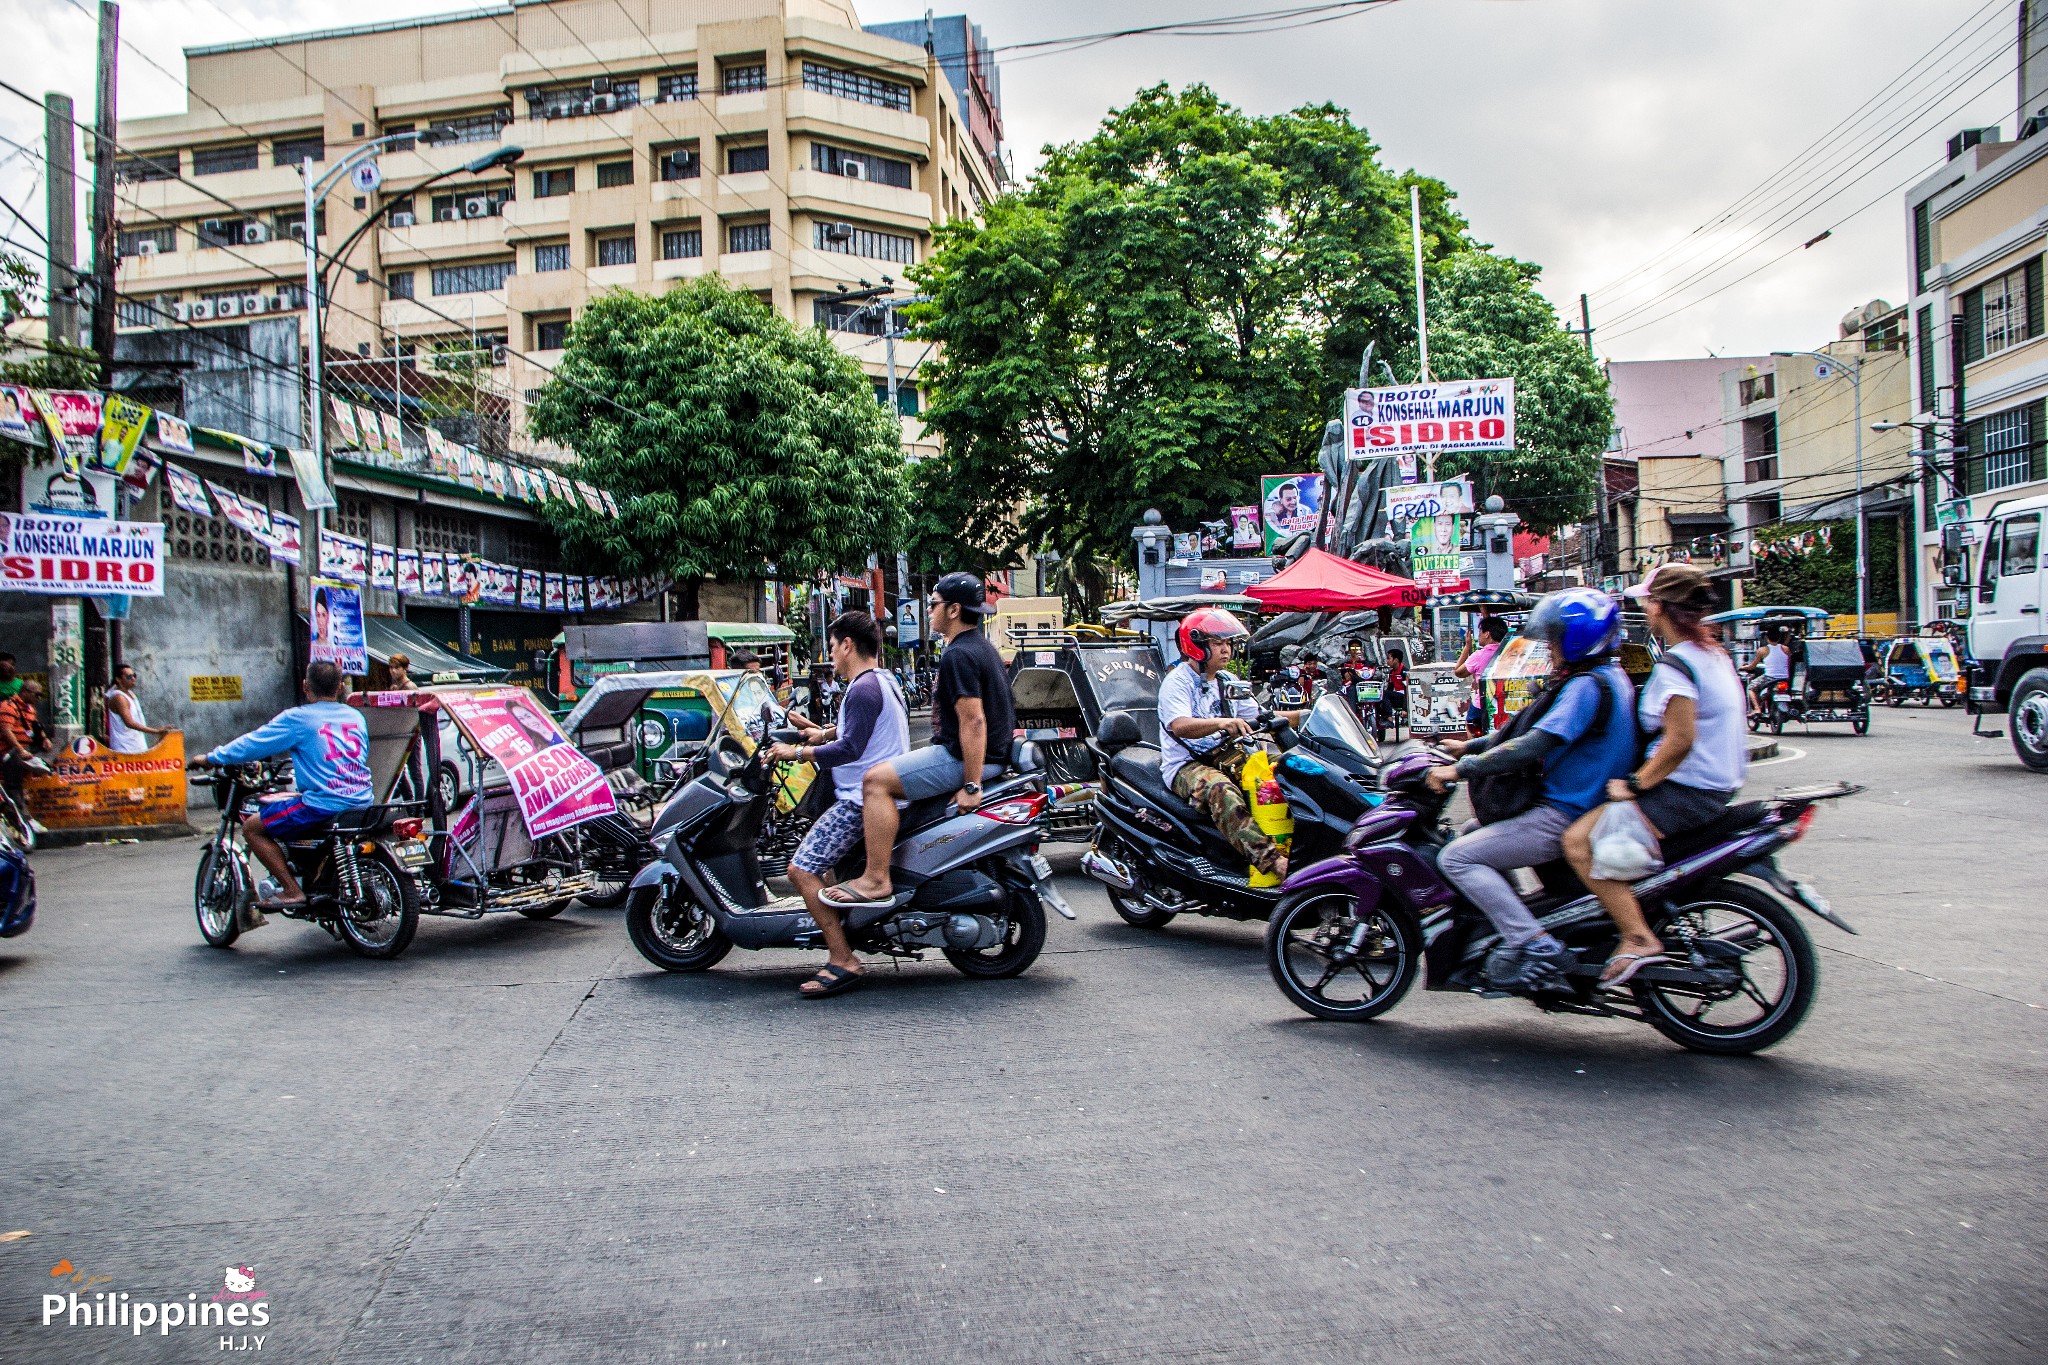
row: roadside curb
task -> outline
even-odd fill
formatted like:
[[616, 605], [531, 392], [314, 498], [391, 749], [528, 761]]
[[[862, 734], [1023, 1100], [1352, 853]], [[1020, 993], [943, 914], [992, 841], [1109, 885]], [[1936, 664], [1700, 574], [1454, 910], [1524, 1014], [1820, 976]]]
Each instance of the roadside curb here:
[[1756, 762], [1778, 756], [1780, 749], [1778, 739], [1753, 739], [1749, 741], [1749, 762]]
[[54, 830], [46, 830], [36, 836], [37, 849], [72, 847], [120, 841], [159, 841], [198, 837], [202, 831], [190, 824], [163, 824], [157, 825], [115, 826]]

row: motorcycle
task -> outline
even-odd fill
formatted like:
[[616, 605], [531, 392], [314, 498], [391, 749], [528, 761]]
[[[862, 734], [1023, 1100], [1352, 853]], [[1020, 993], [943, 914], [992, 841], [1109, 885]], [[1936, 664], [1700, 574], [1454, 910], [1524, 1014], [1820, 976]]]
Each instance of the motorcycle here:
[[[1137, 725], [1127, 712], [1109, 712], [1091, 744], [1106, 776], [1096, 802], [1097, 838], [1081, 863], [1083, 872], [1106, 886], [1114, 909], [1129, 925], [1150, 929], [1162, 928], [1183, 912], [1239, 919], [1266, 919], [1280, 899], [1281, 887], [1251, 887], [1242, 857], [1197, 809], [1173, 794], [1161, 778], [1161, 750], [1140, 743]], [[1247, 752], [1263, 732], [1283, 751], [1273, 769], [1295, 823], [1289, 861], [1303, 866], [1338, 853], [1357, 819], [1381, 798], [1375, 788], [1379, 754], [1377, 745], [1339, 695], [1327, 694], [1316, 701], [1298, 729], [1269, 715], [1260, 719], [1254, 735], [1233, 742]]]
[[1523, 996], [1540, 1009], [1645, 1022], [1684, 1048], [1708, 1054], [1745, 1055], [1770, 1047], [1794, 1032], [1811, 1008], [1817, 988], [1816, 954], [1794, 905], [1853, 935], [1818, 892], [1780, 870], [1775, 855], [1807, 833], [1822, 803], [1861, 791], [1853, 783], [1786, 790], [1767, 800], [1734, 804], [1708, 826], [1663, 840], [1664, 869], [1633, 883], [1636, 894], [1673, 961], [1644, 968], [1620, 991], [1601, 988], [1598, 978], [1619, 937], [1609, 917], [1562, 861], [1535, 869], [1545, 888], [1529, 905], [1542, 927], [1565, 943], [1577, 961], [1561, 979], [1526, 991], [1501, 992], [1486, 980], [1485, 961], [1501, 943], [1485, 916], [1437, 872], [1437, 855], [1452, 836], [1442, 817], [1450, 795], [1429, 790], [1427, 771], [1449, 757], [1417, 746], [1391, 759], [1382, 775], [1389, 798], [1358, 821], [1339, 854], [1291, 874], [1268, 924], [1265, 948], [1269, 971], [1284, 997], [1308, 1014], [1331, 1020], [1367, 1020], [1394, 1008], [1423, 970], [1426, 989]]
[[[989, 785], [977, 810], [960, 815], [948, 795], [914, 803], [903, 812], [891, 871], [896, 893], [891, 901], [846, 907], [844, 924], [855, 950], [916, 959], [935, 948], [961, 973], [984, 980], [1015, 976], [1030, 967], [1044, 945], [1047, 905], [1070, 920], [1076, 916], [1051, 881], [1051, 867], [1037, 851], [1045, 802], [1029, 744], [1021, 748], [1017, 772]], [[727, 736], [711, 748], [708, 770], [685, 785], [657, 816], [648, 834], [662, 855], [639, 873], [628, 892], [626, 919], [630, 940], [645, 959], [669, 972], [698, 972], [714, 966], [734, 948], [822, 947], [822, 936], [800, 896], [770, 899], [761, 869], [760, 830], [772, 800], [773, 780], [763, 745], [749, 751]], [[858, 844], [836, 869], [842, 880], [858, 875], [866, 857]], [[768, 732], [772, 742], [797, 742], [794, 729]]]
[[[339, 815], [321, 835], [281, 843], [308, 898], [304, 905], [266, 912], [314, 923], [364, 957], [389, 960], [402, 954], [415, 936], [421, 909], [415, 871], [426, 866], [425, 822], [404, 803], [373, 806]], [[246, 919], [259, 893], [241, 837], [241, 824], [260, 796], [289, 788], [288, 762], [265, 761], [217, 768], [195, 763], [187, 766], [211, 784], [221, 823], [202, 849], [194, 889], [195, 913], [204, 941], [217, 948], [230, 948], [247, 926]], [[265, 890], [275, 888], [265, 877]]]

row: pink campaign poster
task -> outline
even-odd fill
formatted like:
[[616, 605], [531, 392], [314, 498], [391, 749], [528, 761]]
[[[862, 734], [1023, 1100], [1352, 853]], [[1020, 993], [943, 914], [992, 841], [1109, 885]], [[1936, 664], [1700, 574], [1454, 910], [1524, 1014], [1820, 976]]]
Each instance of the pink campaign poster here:
[[443, 703], [476, 745], [506, 770], [530, 837], [539, 839], [616, 810], [614, 796], [600, 768], [568, 742], [558, 727], [528, 691], [516, 687], [444, 694]]

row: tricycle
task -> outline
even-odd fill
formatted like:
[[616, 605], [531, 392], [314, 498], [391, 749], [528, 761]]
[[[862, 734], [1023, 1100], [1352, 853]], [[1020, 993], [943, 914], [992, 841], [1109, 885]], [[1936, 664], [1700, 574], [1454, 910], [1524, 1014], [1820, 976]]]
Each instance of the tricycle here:
[[1781, 734], [1788, 723], [1848, 722], [1857, 735], [1867, 734], [1870, 722], [1870, 698], [1866, 678], [1869, 665], [1860, 640], [1818, 637], [1790, 641], [1791, 678], [1777, 683], [1764, 697], [1765, 709], [1749, 718], [1752, 731], [1767, 725], [1773, 735]]
[[1932, 706], [1938, 700], [1943, 707], [1955, 707], [1961, 696], [1961, 669], [1951, 641], [1941, 636], [1898, 637], [1879, 646], [1878, 653], [1883, 673], [1874, 690], [1876, 698], [1895, 708], [1911, 699], [1917, 699], [1924, 706]]
[[1016, 632], [1011, 681], [1021, 739], [1033, 744], [1045, 776], [1047, 803], [1041, 826], [1047, 840], [1084, 842], [1094, 836], [1093, 804], [1100, 780], [1096, 759], [1085, 741], [1097, 731], [1104, 715], [1115, 710], [1130, 713], [1149, 742], [1157, 743], [1157, 691], [1165, 669], [1157, 645], [1150, 636], [1133, 632]]

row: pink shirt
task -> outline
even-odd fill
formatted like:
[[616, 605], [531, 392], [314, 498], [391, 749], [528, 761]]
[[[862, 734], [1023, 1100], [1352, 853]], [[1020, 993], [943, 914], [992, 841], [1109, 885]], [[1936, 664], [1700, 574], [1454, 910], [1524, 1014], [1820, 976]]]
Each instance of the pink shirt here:
[[1483, 686], [1483, 674], [1499, 650], [1500, 644], [1490, 641], [1486, 646], [1473, 652], [1465, 662], [1475, 696], [1479, 694]]

